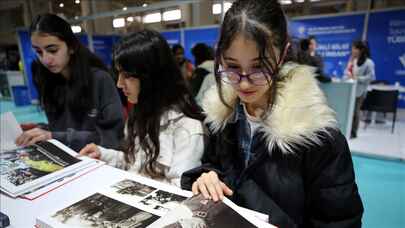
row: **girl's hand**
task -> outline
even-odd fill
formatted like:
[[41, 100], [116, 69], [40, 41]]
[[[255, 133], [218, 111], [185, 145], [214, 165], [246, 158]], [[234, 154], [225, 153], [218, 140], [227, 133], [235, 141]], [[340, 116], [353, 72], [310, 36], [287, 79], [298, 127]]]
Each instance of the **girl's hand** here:
[[79, 154], [83, 156], [87, 156], [91, 158], [98, 159], [100, 159], [101, 155], [100, 151], [97, 145], [93, 143], [89, 144], [88, 143], [85, 147], [80, 150]]
[[216, 172], [212, 171], [211, 171], [207, 173], [203, 173], [193, 184], [192, 187], [192, 191], [194, 195], [196, 195], [200, 193], [207, 199], [211, 199], [215, 202], [219, 200], [223, 200], [224, 195], [231, 196], [233, 193], [233, 191], [221, 181], [220, 181]]
[[39, 141], [43, 141], [47, 140], [52, 139], [52, 134], [50, 131], [44, 130], [40, 128], [34, 128], [23, 132], [16, 140], [15, 142], [17, 146], [28, 146], [33, 144]]

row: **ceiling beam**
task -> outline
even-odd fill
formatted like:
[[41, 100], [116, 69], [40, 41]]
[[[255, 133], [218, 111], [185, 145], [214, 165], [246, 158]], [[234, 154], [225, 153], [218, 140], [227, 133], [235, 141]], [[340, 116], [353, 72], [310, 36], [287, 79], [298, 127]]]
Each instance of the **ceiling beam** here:
[[146, 7], [128, 7], [125, 11], [121, 9], [107, 12], [102, 12], [86, 16], [82, 16], [77, 18], [78, 19], [72, 19], [68, 21], [73, 24], [74, 24], [89, 20], [94, 20], [99, 18], [112, 17], [117, 17], [117, 16], [148, 11], [159, 10], [159, 9], [171, 7], [176, 6], [193, 3], [198, 3], [202, 1], [203, 0], [185, 0], [179, 1], [171, 0], [173, 1], [168, 1], [150, 4]]

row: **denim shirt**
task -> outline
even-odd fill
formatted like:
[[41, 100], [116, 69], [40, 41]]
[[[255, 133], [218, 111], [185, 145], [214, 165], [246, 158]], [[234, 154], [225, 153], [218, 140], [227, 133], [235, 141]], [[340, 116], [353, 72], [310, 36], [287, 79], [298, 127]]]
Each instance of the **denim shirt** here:
[[237, 105], [235, 114], [233, 120], [230, 122], [236, 123], [237, 121], [239, 126], [238, 131], [238, 140], [241, 151], [242, 150], [245, 160], [245, 168], [246, 168], [251, 158], [252, 154], [251, 150], [253, 135], [251, 135], [251, 129], [242, 103], [241, 103]]

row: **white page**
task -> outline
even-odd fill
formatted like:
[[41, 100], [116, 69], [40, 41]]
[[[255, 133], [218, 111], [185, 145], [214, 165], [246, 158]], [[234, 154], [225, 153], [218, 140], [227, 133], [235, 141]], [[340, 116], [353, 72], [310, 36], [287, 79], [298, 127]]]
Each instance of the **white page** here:
[[1, 130], [0, 141], [0, 152], [11, 150], [16, 148], [15, 141], [23, 132], [21, 128], [13, 114], [14, 113], [8, 112], [1, 114], [0, 119], [1, 119], [0, 126]]

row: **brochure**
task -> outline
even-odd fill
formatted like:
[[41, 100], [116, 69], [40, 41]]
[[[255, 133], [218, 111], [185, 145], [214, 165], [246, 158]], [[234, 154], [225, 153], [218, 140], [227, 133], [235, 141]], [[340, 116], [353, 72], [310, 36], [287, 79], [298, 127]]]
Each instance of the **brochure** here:
[[99, 164], [99, 161], [86, 157], [77, 157], [78, 154], [60, 142], [52, 139], [53, 140], [44, 141], [33, 144], [33, 145], [0, 152], [0, 190], [13, 197], [15, 197], [27, 193], [53, 182], [60, 180], [65, 177], [70, 176], [83, 169]]
[[227, 199], [223, 201], [217, 202], [203, 199], [201, 195], [195, 196], [190, 192], [182, 190], [173, 186], [162, 183], [146, 178], [134, 175], [128, 175], [121, 180], [78, 201], [69, 203], [49, 214], [38, 217], [36, 226], [41, 228], [96, 227], [146, 227], [150, 228], [175, 227], [181, 228], [192, 227], [200, 228], [204, 227], [223, 228], [230, 227], [234, 228], [243, 227], [275, 227], [259, 219], [256, 215], [262, 214], [245, 209], [242, 209]]

